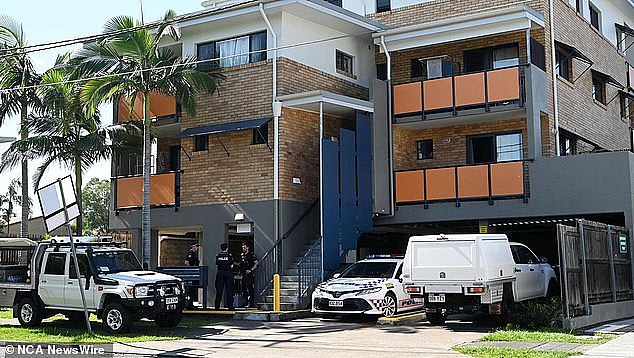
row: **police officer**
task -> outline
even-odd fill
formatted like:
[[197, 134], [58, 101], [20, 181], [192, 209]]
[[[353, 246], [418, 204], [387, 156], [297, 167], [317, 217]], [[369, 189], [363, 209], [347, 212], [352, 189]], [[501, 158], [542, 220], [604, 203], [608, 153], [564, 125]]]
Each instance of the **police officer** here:
[[254, 292], [255, 276], [254, 271], [257, 269], [259, 262], [255, 254], [249, 251], [249, 247], [247, 243], [243, 243], [242, 245], [241, 266], [240, 266], [242, 277], [242, 293], [243, 299], [246, 303], [246, 307], [255, 307], [255, 299]]
[[[199, 266], [200, 262], [198, 257], [198, 253], [200, 245], [199, 243], [193, 243], [191, 247], [187, 254], [186, 258], [184, 262], [185, 266]], [[198, 288], [193, 286], [199, 286], [199, 281], [191, 281], [189, 289], [189, 296], [188, 309], [193, 309], [194, 307], [193, 302], [198, 300]]]
[[226, 288], [226, 293], [225, 304], [229, 310], [233, 310], [233, 274], [231, 270], [233, 266], [233, 260], [232, 256], [228, 251], [228, 246], [225, 242], [220, 245], [221, 252], [217, 254], [216, 259], [217, 271], [215, 285], [216, 290], [215, 305], [215, 309], [219, 310], [223, 292]]

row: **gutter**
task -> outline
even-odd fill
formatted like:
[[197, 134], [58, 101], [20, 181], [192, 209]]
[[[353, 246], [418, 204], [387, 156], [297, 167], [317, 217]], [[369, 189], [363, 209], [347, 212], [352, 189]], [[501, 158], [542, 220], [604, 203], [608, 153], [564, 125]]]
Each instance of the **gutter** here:
[[551, 49], [552, 82], [553, 100], [553, 105], [554, 127], [552, 129], [553, 133], [554, 131], [556, 144], [555, 149], [556, 156], [560, 156], [560, 147], [559, 124], [558, 97], [558, 92], [556, 68], [555, 40], [554, 17], [553, 0], [549, 0], [549, 13]]

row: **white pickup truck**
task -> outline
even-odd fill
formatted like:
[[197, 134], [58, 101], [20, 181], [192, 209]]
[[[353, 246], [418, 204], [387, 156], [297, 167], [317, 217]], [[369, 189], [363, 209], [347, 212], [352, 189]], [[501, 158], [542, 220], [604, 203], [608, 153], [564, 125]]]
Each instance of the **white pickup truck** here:
[[403, 266], [402, 280], [411, 297], [424, 297], [427, 320], [433, 324], [444, 324], [448, 314], [460, 312], [475, 312], [482, 311], [502, 316], [502, 320], [508, 320], [513, 303], [547, 296], [555, 293], [558, 288], [554, 271], [544, 258], [540, 260], [528, 247], [518, 243], [509, 243], [506, 235], [493, 234], [441, 235], [414, 236], [409, 239]]
[[186, 291], [182, 281], [175, 277], [150, 271], [144, 271], [132, 251], [110, 243], [76, 243], [77, 260], [81, 279], [77, 278], [69, 242], [36, 242], [26, 239], [1, 238], [0, 243], [0, 307], [13, 307], [13, 314], [24, 327], [38, 326], [43, 319], [61, 312], [72, 320], [84, 323], [84, 314], [80, 288], [84, 291], [88, 311], [102, 318], [105, 328], [112, 333], [121, 333], [129, 330], [133, 322], [143, 318], [150, 318], [160, 327], [173, 327], [178, 325], [187, 302]]

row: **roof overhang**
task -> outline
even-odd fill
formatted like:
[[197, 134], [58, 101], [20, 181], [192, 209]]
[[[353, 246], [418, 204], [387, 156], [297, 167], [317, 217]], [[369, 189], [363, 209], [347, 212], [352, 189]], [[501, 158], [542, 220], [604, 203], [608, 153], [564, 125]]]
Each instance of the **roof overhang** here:
[[592, 75], [600, 78], [604, 80], [606, 83], [611, 85], [619, 89], [621, 89], [625, 88], [623, 85], [610, 75], [606, 73], [604, 73], [594, 69], [591, 69]]
[[281, 101], [283, 107], [299, 109], [318, 113], [320, 109], [320, 103], [322, 103], [324, 113], [339, 117], [349, 116], [356, 110], [373, 113], [374, 107], [372, 102], [333, 93], [326, 91], [317, 90], [282, 96], [277, 99]]
[[180, 137], [192, 137], [200, 135], [209, 135], [240, 131], [258, 128], [268, 123], [273, 118], [269, 117], [261, 118], [237, 121], [196, 127], [186, 129], [181, 132]]
[[560, 41], [555, 40], [555, 45], [558, 50], [566, 52], [566, 56], [573, 57], [579, 60], [588, 64], [588, 65], [592, 65], [593, 63], [594, 62], [579, 50], [573, 46], [564, 43]]
[[529, 7], [523, 5], [487, 11], [412, 25], [377, 32], [373, 34], [375, 44], [379, 45], [383, 37], [389, 51], [396, 51], [445, 43], [524, 30], [540, 27], [544, 27], [544, 15]]

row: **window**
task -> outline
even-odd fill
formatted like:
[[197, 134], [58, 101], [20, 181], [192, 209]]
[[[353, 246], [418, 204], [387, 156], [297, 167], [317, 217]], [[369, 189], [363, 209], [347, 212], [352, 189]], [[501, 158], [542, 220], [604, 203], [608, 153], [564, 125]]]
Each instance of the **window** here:
[[214, 66], [229, 67], [266, 60], [267, 37], [266, 31], [256, 33], [239, 37], [211, 42], [198, 45], [197, 52], [197, 57], [198, 61], [219, 58], [221, 59], [214, 61], [206, 62], [199, 64], [199, 69], [204, 70], [212, 69]]
[[593, 99], [603, 104], [606, 104], [606, 84], [604, 79], [598, 76], [594, 75], [593, 76], [592, 80], [593, 84], [592, 91]]
[[581, 15], [583, 7], [582, 0], [576, 0], [576, 9], [577, 13], [580, 13]]
[[556, 51], [556, 71], [559, 76], [569, 81], [571, 80], [570, 71], [570, 57], [560, 51]]
[[475, 72], [479, 72], [487, 70], [496, 69], [519, 65], [519, 53], [518, 44], [507, 44], [507, 45], [464, 51], [463, 56], [465, 73]]
[[376, 0], [376, 11], [377, 13], [389, 11], [391, 10], [390, 4], [390, 0]]
[[411, 61], [410, 78], [414, 79], [423, 77], [423, 66], [420, 60], [418, 59], [412, 59]]
[[44, 274], [59, 275], [64, 275], [66, 258], [67, 254], [65, 253], [49, 253], [46, 263]]
[[387, 80], [387, 64], [377, 64], [376, 67], [376, 75], [377, 79], [383, 80], [383, 81]]
[[510, 133], [508, 134], [494, 134], [480, 135], [468, 137], [468, 160], [469, 164], [475, 164], [499, 162], [521, 160], [523, 156], [522, 153], [522, 133]]
[[342, 0], [325, 0], [328, 2], [339, 7], [342, 7]]
[[208, 143], [209, 135], [204, 134], [206, 135], [198, 135], [194, 137], [195, 141], [194, 151], [204, 151], [208, 150]]
[[349, 55], [338, 50], [336, 50], [336, 69], [345, 73], [345, 74], [352, 75], [354, 74], [353, 69], [353, 57]]
[[511, 245], [511, 249], [514, 260], [516, 264], [537, 264], [540, 262], [535, 255], [527, 248], [523, 246], [519, 245]]
[[590, 22], [593, 27], [600, 31], [601, 30], [600, 25], [600, 13], [596, 7], [592, 4], [589, 4]]
[[252, 145], [263, 144], [267, 143], [268, 141], [268, 124], [265, 124], [257, 128], [254, 128], [252, 134]]
[[428, 139], [426, 140], [420, 140], [416, 142], [417, 156], [417, 160], [432, 159], [433, 159], [433, 141], [432, 139]]
[[560, 156], [568, 156], [577, 154], [577, 137], [573, 134], [560, 128]]
[[[90, 276], [90, 272], [91, 272], [87, 256], [84, 254], [77, 254], [77, 260], [79, 265], [81, 277], [86, 277]], [[77, 278], [74, 261], [70, 255], [69, 260], [69, 278], [73, 279]]]

